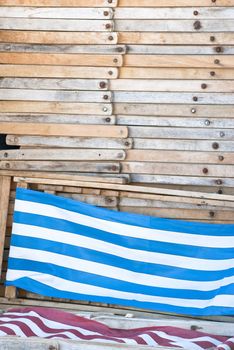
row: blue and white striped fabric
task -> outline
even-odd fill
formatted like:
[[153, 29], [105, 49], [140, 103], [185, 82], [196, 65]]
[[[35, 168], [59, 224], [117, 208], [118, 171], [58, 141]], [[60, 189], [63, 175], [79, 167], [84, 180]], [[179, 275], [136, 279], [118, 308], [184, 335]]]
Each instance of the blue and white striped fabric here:
[[55, 297], [117, 304], [182, 314], [197, 315], [234, 315], [234, 225], [222, 225], [195, 223], [155, 218], [136, 214], [120, 213], [52, 195], [24, 189], [17, 189], [13, 229], [7, 277], [7, 285], [11, 285], [44, 295]]

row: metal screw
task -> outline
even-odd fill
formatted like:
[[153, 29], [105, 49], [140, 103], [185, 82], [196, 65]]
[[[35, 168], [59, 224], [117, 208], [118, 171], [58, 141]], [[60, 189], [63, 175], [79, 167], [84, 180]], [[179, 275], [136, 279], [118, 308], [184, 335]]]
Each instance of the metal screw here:
[[111, 24], [109, 23], [108, 22], [105, 26], [106, 29], [110, 29], [111, 28]]
[[220, 62], [220, 60], [219, 59], [215, 59], [214, 62], [215, 64], [219, 64]]
[[106, 87], [106, 83], [102, 81], [102, 82], [99, 83], [99, 87], [103, 89], [104, 88]]
[[123, 47], [117, 47], [116, 51], [117, 49], [117, 52], [123, 52], [124, 51]]
[[4, 154], [5, 159], [6, 158], [8, 157], [8, 153], [6, 151]]
[[105, 106], [103, 109], [104, 112], [107, 112], [108, 110], [107, 106], [106, 108]]
[[104, 16], [108, 16], [109, 14], [109, 12], [108, 11], [104, 11], [103, 14]]
[[208, 173], [208, 169], [206, 168], [204, 168], [203, 171], [204, 174], [207, 174]]
[[193, 101], [196, 101], [194, 102], [198, 101], [198, 97], [196, 96], [194, 96], [193, 99]]
[[201, 27], [201, 22], [199, 21], [195, 21], [193, 25], [195, 30], [197, 30], [201, 29], [202, 25]]
[[118, 152], [117, 157], [121, 159], [122, 157], [123, 159], [123, 153], [119, 153]]
[[218, 46], [220, 47], [216, 47], [215, 50], [217, 53], [221, 53], [223, 51], [222, 47]]
[[6, 163], [5, 166], [8, 170], [10, 168], [10, 164], [8, 163]]
[[106, 100], [110, 99], [109, 98], [109, 96], [107, 95], [103, 95], [103, 99]]
[[219, 158], [219, 161], [223, 161], [224, 160], [224, 156], [221, 155], [217, 158]]
[[117, 166], [112, 166], [111, 169], [112, 171], [116, 171], [117, 170]]
[[110, 41], [113, 41], [114, 39], [112, 35], [108, 37], [109, 42]]
[[108, 71], [108, 75], [113, 75], [113, 71]]
[[219, 194], [223, 194], [223, 190], [221, 189], [220, 189], [216, 192]]
[[220, 132], [220, 137], [224, 137], [225, 135], [225, 133], [224, 132]]
[[104, 120], [109, 123], [111, 120], [111, 119], [112, 118], [108, 117]]
[[215, 71], [211, 71], [210, 74], [210, 76], [215, 76], [216, 72], [215, 74]]
[[215, 36], [210, 36], [210, 41], [213, 42], [215, 41]]
[[114, 63], [117, 63], [118, 61], [117, 57], [116, 59], [115, 57], [113, 60]]
[[130, 146], [130, 143], [127, 141], [124, 143], [126, 147]]
[[112, 3], [112, 0], [108, 0], [108, 3]]
[[204, 124], [207, 126], [209, 126], [211, 124], [210, 120], [205, 120]]
[[212, 144], [212, 148], [215, 149], [219, 149], [219, 143], [215, 142]]
[[210, 0], [214, 3], [217, 1], [215, 0]]
[[192, 108], [191, 111], [191, 113], [195, 114], [196, 113], [196, 109], [194, 108]]
[[222, 185], [223, 183], [223, 181], [219, 179], [217, 180], [216, 181], [217, 186], [218, 185]]
[[214, 211], [210, 211], [209, 214], [210, 217], [214, 217], [215, 216], [215, 212]]
[[49, 346], [49, 350], [57, 350], [57, 348], [55, 346], [51, 345]]
[[201, 86], [202, 89], [206, 89], [207, 88], [207, 84], [203, 83]]
[[193, 13], [196, 17], [199, 13], [198, 11], [194, 11]]

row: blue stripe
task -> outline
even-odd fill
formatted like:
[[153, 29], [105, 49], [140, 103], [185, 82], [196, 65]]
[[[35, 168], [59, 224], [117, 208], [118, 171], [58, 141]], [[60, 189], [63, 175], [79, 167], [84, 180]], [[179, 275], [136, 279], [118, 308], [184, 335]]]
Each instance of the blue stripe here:
[[186, 257], [190, 257], [199, 259], [212, 259], [219, 260], [228, 259], [233, 257], [233, 248], [216, 248], [198, 247], [196, 246], [162, 242], [123, 236], [99, 230], [98, 229], [78, 224], [65, 220], [44, 216], [19, 212], [15, 212], [14, 218], [14, 222], [22, 224], [31, 225], [41, 227], [68, 232], [81, 235], [82, 236], [89, 237], [117, 245], [122, 247], [144, 251], [161, 253], [165, 254], [178, 255]]
[[16, 192], [16, 198], [23, 200], [52, 205], [58, 208], [66, 209], [67, 210], [80, 213], [102, 219], [141, 227], [145, 227], [167, 231], [180, 232], [195, 234], [214, 236], [233, 236], [234, 228], [234, 224], [212, 224], [192, 222], [180, 221], [168, 219], [157, 218], [149, 216], [129, 213], [114, 212], [114, 211], [108, 209], [100, 208], [84, 203], [79, 202], [68, 198], [64, 198], [49, 194], [18, 188]]
[[36, 262], [36, 261], [13, 258], [9, 258], [8, 264], [8, 268], [14, 270], [23, 270], [22, 266], [27, 266], [27, 271], [37, 272], [51, 275], [74, 282], [120, 291], [124, 292], [135, 293], [146, 295], [172, 298], [181, 299], [186, 299], [209, 300], [215, 297], [218, 293], [228, 295], [229, 291], [233, 289], [234, 284], [219, 288], [212, 291], [203, 291], [180, 289], [176, 289], [145, 286], [140, 284], [128, 282], [95, 274], [88, 273], [70, 268], [66, 268], [50, 263]]
[[172, 266], [167, 266], [158, 264], [148, 263], [122, 258], [115, 255], [105, 253], [90, 249], [72, 245], [39, 238], [27, 237], [13, 234], [11, 242], [12, 246], [45, 251], [72, 257], [82, 259], [115, 267], [126, 269], [130, 271], [152, 275], [179, 279], [183, 280], [200, 281], [216, 281], [226, 277], [230, 277], [234, 275], [234, 268], [221, 271], [206, 271], [194, 270], [183, 268], [179, 268]]
[[70, 299], [75, 300], [79, 300], [105, 303], [130, 306], [136, 308], [142, 308], [152, 310], [167, 312], [180, 314], [181, 315], [203, 316], [212, 315], [234, 315], [234, 307], [209, 307], [202, 309], [195, 308], [181, 307], [165, 304], [144, 302], [140, 302], [135, 300], [127, 300], [109, 297], [102, 297], [83, 294], [74, 293], [55, 289], [55, 288], [47, 286], [41, 283], [26, 277], [25, 278], [21, 278], [13, 282], [7, 282], [6, 285], [10, 286], [12, 285], [17, 287], [22, 288], [35, 293], [52, 297]]

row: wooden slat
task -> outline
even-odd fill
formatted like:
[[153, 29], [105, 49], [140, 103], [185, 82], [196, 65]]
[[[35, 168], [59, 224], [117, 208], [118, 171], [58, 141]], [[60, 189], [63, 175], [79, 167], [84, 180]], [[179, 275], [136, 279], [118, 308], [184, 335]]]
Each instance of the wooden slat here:
[[[234, 153], [206, 152], [189, 152], [173, 151], [151, 150], [147, 152], [144, 150], [128, 150], [126, 160], [129, 161], [138, 161], [139, 159], [143, 162], [153, 162], [180, 163], [215, 164], [234, 164]], [[0, 151], [0, 158], [3, 158], [3, 152]], [[221, 161], [220, 156], [223, 157]]]
[[[192, 56], [186, 55], [183, 56], [179, 55], [135, 55], [126, 55], [124, 58], [124, 62], [125, 66], [136, 67], [140, 66], [141, 67], [179, 67], [184, 68], [188, 67], [195, 68], [215, 68], [219, 67], [226, 68], [234, 68], [234, 61], [232, 56], [225, 55], [219, 56], [205, 56], [196, 55]], [[1, 59], [1, 53], [0, 56]]]
[[213, 104], [207, 105], [198, 105], [190, 104], [192, 105], [176, 104], [171, 105], [165, 104], [160, 105], [156, 104], [138, 104], [140, 103], [134, 104], [119, 103], [114, 105], [114, 114], [135, 115], [140, 115], [163, 116], [185, 116], [192, 117], [190, 116], [203, 117], [213, 117], [213, 118], [222, 116], [222, 118], [226, 118], [233, 117], [233, 106], [227, 106], [211, 105]]
[[7, 135], [6, 142], [9, 145], [18, 145], [30, 147], [54, 147], [77, 148], [84, 148], [107, 149], [127, 149], [132, 147], [133, 141], [132, 139], [128, 138], [123, 139], [119, 138], [89, 138], [67, 137], [53, 137], [33, 136]]
[[[173, 0], [158, 0], [156, 3], [155, 0], [119, 0], [118, 6], [123, 7], [174, 7], [175, 5], [175, 1]], [[229, 7], [230, 6], [234, 6], [234, 0], [219, 0], [215, 2], [211, 2], [210, 0], [176, 0], [176, 6], [179, 7], [198, 7], [215, 6], [213, 7], [225, 6]]]
[[104, 44], [113, 45], [117, 43], [118, 38], [117, 33], [110, 32], [104, 33], [106, 32], [66, 32], [58, 31], [54, 32], [52, 31], [41, 31], [39, 32], [27, 30], [29, 31], [0, 30], [0, 42], [11, 43], [20, 43], [27, 44], [25, 43], [40, 44], [70, 44], [68, 45], [87, 44], [91, 45], [94, 44]]
[[[112, 19], [113, 15], [113, 11], [109, 8], [95, 8], [91, 7], [79, 8], [80, 7], [72, 8], [67, 7], [59, 8], [46, 8], [40, 7], [36, 8], [30, 7], [8, 7], [0, 6], [0, 17], [17, 18], [38, 18], [43, 19], [41, 18], [56, 19], [90, 19]], [[222, 15], [222, 18], [226, 18], [227, 9], [221, 9], [217, 12], [217, 16]]]
[[0, 5], [3, 6], [22, 6], [41, 7], [39, 6], [48, 7], [99, 7], [114, 7], [118, 4], [117, 3], [118, 0], [113, 0], [110, 2], [107, 0], [0, 0]]
[[54, 54], [32, 53], [29, 54], [25, 53], [7, 53], [3, 52], [5, 53], [0, 53], [0, 63], [13, 64], [41, 64], [42, 61], [44, 65], [59, 65], [90, 66], [114, 66], [118, 67], [122, 65], [122, 55], [99, 55], [77, 54]]
[[[208, 32], [203, 33], [197, 32], [188, 32], [190, 33], [183, 32], [179, 33], [171, 32], [172, 33], [164, 32], [159, 33], [155, 32], [149, 32], [131, 31], [126, 32], [119, 32], [118, 35], [119, 36], [118, 43], [123, 44], [151, 44], [158, 45], [162, 44], [167, 45], [202, 45], [233, 45], [234, 39], [232, 33], [227, 32], [223, 33], [223, 31], [214, 33], [212, 32], [208, 33]], [[215, 37], [215, 43], [210, 40], [211, 36]]]
[[[158, 80], [126, 79], [118, 79], [110, 82], [110, 90], [119, 91], [136, 91], [153, 92], [155, 91], [160, 92], [164, 91], [169, 92], [179, 91], [184, 92], [215, 92], [213, 93], [222, 92], [234, 92], [234, 81], [230, 80], [220, 81], [194, 80], [181, 80], [177, 81], [173, 80]], [[1, 83], [0, 82], [0, 87], [8, 87], [9, 85], [7, 80], [3, 79]], [[18, 87], [17, 84], [18, 80], [12, 82], [12, 84], [16, 83], [16, 88]], [[201, 86], [206, 83], [206, 87], [204, 90]]]
[[90, 195], [71, 193], [57, 192], [56, 195], [84, 202], [92, 205], [111, 208], [116, 208], [117, 206], [117, 198], [112, 196], [92, 195], [94, 196]]
[[54, 113], [54, 114], [58, 113], [75, 114], [73, 113], [87, 115], [91, 114], [104, 115], [112, 115], [112, 104], [96, 103], [73, 103], [51, 102], [41, 102], [33, 101], [29, 102], [23, 101], [0, 101], [0, 109], [2, 113]]
[[[157, 20], [159, 19], [151, 20], [146, 19], [145, 21], [139, 20], [120, 20], [116, 19], [115, 22], [115, 27], [116, 31], [125, 32], [131, 31], [148, 32], [195, 32], [194, 24], [195, 20], [188, 20], [184, 19], [176, 20], [172, 19], [164, 20]], [[201, 23], [201, 27], [198, 31], [203, 33], [210, 32], [229, 32], [233, 31], [234, 27], [234, 19], [227, 19], [219, 21], [210, 19], [202, 19]], [[1, 26], [1, 28], [6, 29], [29, 29], [27, 23], [23, 25], [19, 23], [15, 23], [11, 27], [9, 21], [4, 21]], [[32, 23], [32, 19], [30, 22], [35, 30], [40, 28], [45, 31], [45, 25], [42, 23], [39, 27], [39, 24]], [[94, 27], [96, 31], [100, 31], [97, 25], [97, 29]], [[53, 31], [54, 27], [51, 28]], [[60, 24], [63, 25], [63, 23]]]
[[107, 150], [109, 149], [102, 150], [98, 150], [82, 149], [82, 151], [78, 151], [77, 149], [60, 149], [47, 148], [43, 149], [35, 149], [13, 150], [6, 150], [0, 151], [0, 159], [17, 160], [68, 160], [125, 160], [125, 152], [122, 150]]
[[217, 81], [217, 79], [234, 79], [234, 69], [230, 69], [214, 68], [216, 69], [199, 68], [195, 69], [191, 68], [150, 68], [144, 67], [146, 68], [136, 67], [138, 68], [132, 67], [121, 67], [119, 77], [121, 79], [179, 79], [193, 79], [194, 83], [196, 79], [209, 79]]
[[70, 67], [64, 66], [54, 66], [46, 65], [48, 66], [36, 65], [17, 65], [5, 64], [0, 66], [0, 72], [1, 76], [10, 77], [35, 77], [68, 78], [81, 78], [94, 79], [98, 78], [103, 79], [116, 79], [118, 75], [118, 68], [110, 67], [90, 67], [68, 66]]
[[2, 275], [2, 266], [3, 256], [4, 246], [6, 231], [6, 227], [8, 211], [9, 201], [10, 191], [11, 181], [11, 177], [9, 176], [0, 176], [0, 271]]
[[[220, 177], [234, 177], [233, 166], [231, 165], [210, 165], [198, 164], [168, 163], [138, 162], [122, 162], [122, 172], [130, 174], [134, 173], [143, 174], [171, 175], [197, 176], [201, 177], [205, 176]], [[203, 170], [206, 169], [206, 172]]]
[[230, 55], [234, 55], [234, 47], [229, 45], [225, 46], [224, 45], [220, 46], [216, 43], [216, 46], [212, 46], [207, 43], [206, 45], [195, 45], [195, 42], [194, 45], [190, 44], [190, 45], [161, 45], [134, 45], [128, 44], [128, 54], [139, 54], [162, 55], [217, 55], [217, 51], [220, 51], [220, 54]]
[[94, 125], [78, 125], [74, 124], [70, 125], [62, 124], [52, 124], [18, 123], [0, 123], [0, 132], [5, 134], [9, 133], [19, 135], [33, 135], [70, 136], [95, 137], [103, 137], [107, 134], [109, 138], [110, 137], [124, 138], [128, 136], [128, 131], [127, 127], [117, 126], [112, 126], [102, 125], [98, 126]]

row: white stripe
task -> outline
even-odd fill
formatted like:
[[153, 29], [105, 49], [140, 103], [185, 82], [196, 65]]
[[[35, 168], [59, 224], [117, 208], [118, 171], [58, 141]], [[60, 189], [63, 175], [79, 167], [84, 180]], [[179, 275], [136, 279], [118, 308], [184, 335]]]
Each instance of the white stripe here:
[[153, 229], [124, 224], [92, 217], [56, 207], [51, 205], [44, 204], [21, 200], [17, 199], [15, 203], [15, 210], [28, 213], [47, 216], [55, 218], [64, 219], [76, 223], [112, 233], [130, 237], [146, 239], [156, 241], [190, 245], [192, 241], [197, 246], [202, 247], [225, 248], [229, 248], [234, 247], [234, 237], [230, 236], [213, 236], [190, 234], [178, 232], [173, 232]]
[[214, 298], [210, 300], [183, 299], [152, 296], [135, 293], [131, 293], [118, 291], [75, 282], [70, 281], [57, 277], [47, 274], [43, 274], [35, 272], [14, 270], [8, 270], [8, 281], [15, 281], [18, 279], [26, 277], [39, 282], [45, 285], [50, 286], [57, 290], [93, 296], [97, 296], [108, 297], [127, 300], [134, 300], [142, 302], [158, 303], [184, 307], [195, 308], [201, 309], [209, 306], [228, 307], [232, 306], [234, 303], [234, 295], [219, 295]]
[[221, 349], [227, 350], [231, 350], [231, 348], [226, 344], [221, 344], [218, 348], [218, 350], [223, 350]]
[[120, 246], [100, 240], [87, 237], [77, 234], [30, 225], [14, 223], [12, 230], [13, 234], [29, 237], [39, 238], [56, 242], [58, 242], [95, 250], [100, 252], [110, 254], [131, 260], [134, 260], [146, 263], [155, 263], [163, 265], [176, 267], [204, 271], [218, 271], [233, 268], [234, 264], [234, 259], [215, 260], [209, 259], [200, 259], [175, 255], [159, 253], [128, 248]]
[[156, 286], [162, 288], [167, 288], [180, 290], [182, 289], [202, 291], [211, 291], [233, 283], [234, 283], [234, 276], [223, 278], [217, 281], [208, 282], [206, 281], [195, 281], [185, 280], [156, 276], [132, 271], [125, 269], [81, 259], [50, 252], [40, 250], [11, 246], [9, 257], [14, 258], [25, 259], [31, 261], [41, 262], [63, 267], [69, 269], [71, 268], [78, 271], [82, 271], [86, 273], [95, 274], [109, 278], [114, 278], [120, 280], [147, 286]]
[[154, 346], [152, 347], [158, 346], [158, 343], [148, 334], [140, 334], [138, 337], [143, 339], [147, 344], [149, 346]]

